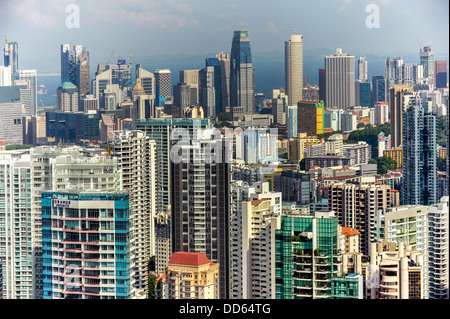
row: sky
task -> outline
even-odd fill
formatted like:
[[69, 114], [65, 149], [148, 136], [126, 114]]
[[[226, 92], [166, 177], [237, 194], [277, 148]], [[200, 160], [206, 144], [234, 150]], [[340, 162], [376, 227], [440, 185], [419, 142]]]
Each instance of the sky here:
[[[252, 54], [284, 50], [284, 42], [288, 40], [294, 29], [303, 36], [304, 50], [329, 49], [331, 54], [337, 48], [342, 48], [343, 52], [357, 54], [361, 52], [390, 56], [418, 55], [419, 46], [431, 45], [437, 59], [448, 59], [449, 35], [449, 4], [447, 0], [290, 0], [80, 0], [0, 0], [0, 34], [9, 40], [19, 42], [19, 65], [31, 68], [42, 61], [50, 63], [50, 71], [59, 72], [59, 52], [61, 43], [80, 44], [86, 46], [91, 55], [91, 62], [94, 57], [104, 63], [111, 57], [129, 57], [131, 51], [134, 62], [141, 57], [183, 54], [201, 55], [216, 52], [230, 52], [233, 30], [248, 30], [251, 43]], [[366, 8], [372, 4], [379, 8], [379, 28], [368, 28], [366, 23], [373, 11], [366, 12]], [[71, 7], [72, 3], [79, 9], [79, 15]]]

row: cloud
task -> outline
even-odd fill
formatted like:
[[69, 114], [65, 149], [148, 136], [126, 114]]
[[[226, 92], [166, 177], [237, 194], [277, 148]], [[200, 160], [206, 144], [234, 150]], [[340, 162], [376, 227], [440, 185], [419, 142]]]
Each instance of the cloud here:
[[339, 13], [343, 12], [346, 8], [351, 2], [351, 0], [342, 0], [342, 4], [341, 5], [338, 9], [337, 12]]
[[[46, 2], [45, 7], [48, 9], [45, 12], [42, 7], [38, 6], [43, 2], [40, 3], [36, 0], [12, 0], [7, 2], [5, 12], [8, 12], [8, 16], [15, 20], [20, 19], [33, 28], [44, 27], [55, 27], [64, 20], [62, 19], [61, 12], [64, 12], [64, 7], [62, 1], [50, 1]], [[47, 6], [48, 2], [52, 2], [52, 6]]]

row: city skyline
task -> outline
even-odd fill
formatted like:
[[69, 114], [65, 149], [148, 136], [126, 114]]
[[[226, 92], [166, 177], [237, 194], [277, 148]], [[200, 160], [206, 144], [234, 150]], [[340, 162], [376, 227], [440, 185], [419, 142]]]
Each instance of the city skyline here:
[[[133, 61], [152, 56], [184, 54], [193, 55], [209, 54], [213, 52], [230, 52], [232, 32], [236, 30], [248, 30], [252, 44], [252, 53], [283, 51], [284, 42], [288, 40], [294, 29], [304, 37], [304, 50], [328, 49], [333, 51], [338, 48], [355, 55], [366, 52], [388, 56], [400, 56], [417, 52], [423, 45], [431, 45], [438, 59], [448, 56], [448, 33], [442, 25], [448, 24], [448, 2], [436, 0], [429, 4], [422, 1], [409, 1], [406, 6], [404, 1], [372, 1], [379, 7], [380, 28], [369, 28], [365, 23], [372, 11], [366, 11], [369, 3], [347, 0], [310, 3], [286, 0], [274, 5], [261, 0], [256, 7], [253, 1], [242, 1], [234, 3], [217, 3], [207, 5], [202, 1], [112, 1], [104, 2], [36, 0], [21, 1], [6, 0], [0, 4], [0, 28], [7, 39], [19, 43], [20, 68], [29, 68], [37, 62], [53, 61], [54, 67], [48, 72], [59, 72], [57, 60], [59, 47], [63, 43], [78, 43], [87, 47], [91, 54], [92, 66], [120, 56], [128, 59], [131, 52]], [[70, 4], [75, 4], [79, 12], [79, 25], [70, 25], [71, 9]], [[327, 23], [320, 23], [320, 17], [327, 16]], [[329, 25], [337, 26], [330, 29]]]

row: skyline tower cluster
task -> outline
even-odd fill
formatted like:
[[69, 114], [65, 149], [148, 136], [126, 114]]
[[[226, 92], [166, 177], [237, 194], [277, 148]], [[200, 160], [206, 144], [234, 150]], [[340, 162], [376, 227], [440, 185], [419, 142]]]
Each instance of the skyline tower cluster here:
[[405, 63], [401, 57], [385, 57], [383, 74], [371, 75], [370, 56], [356, 56], [339, 48], [323, 56], [318, 71], [319, 85], [313, 85], [305, 74], [304, 48], [310, 43], [295, 30], [279, 47], [284, 49], [284, 65], [277, 71], [284, 74], [284, 85], [265, 93], [256, 92], [256, 73], [248, 30], [232, 31], [230, 53], [220, 52], [201, 60], [201, 68], [188, 67], [175, 71], [159, 64], [153, 71], [145, 64], [122, 58], [98, 64], [91, 77], [90, 51], [83, 45], [60, 44], [61, 74], [54, 107], [36, 107], [35, 94], [37, 71], [12, 69], [17, 46], [5, 46], [5, 66], [0, 67], [0, 195], [0, 296], [6, 299], [296, 299], [449, 299], [448, 142], [449, 87], [441, 84], [444, 71], [428, 45], [417, 53], [418, 63]]

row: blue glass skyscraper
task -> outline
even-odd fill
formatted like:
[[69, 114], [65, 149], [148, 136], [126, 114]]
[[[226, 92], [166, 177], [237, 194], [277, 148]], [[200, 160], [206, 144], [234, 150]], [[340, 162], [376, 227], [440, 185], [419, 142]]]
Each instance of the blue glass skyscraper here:
[[230, 103], [232, 108], [238, 107], [242, 107], [242, 113], [253, 113], [255, 107], [254, 103], [255, 99], [254, 94], [255, 88], [254, 69], [252, 63], [252, 59], [250, 45], [250, 41], [248, 35], [248, 31], [234, 31], [231, 52], [230, 88]]

